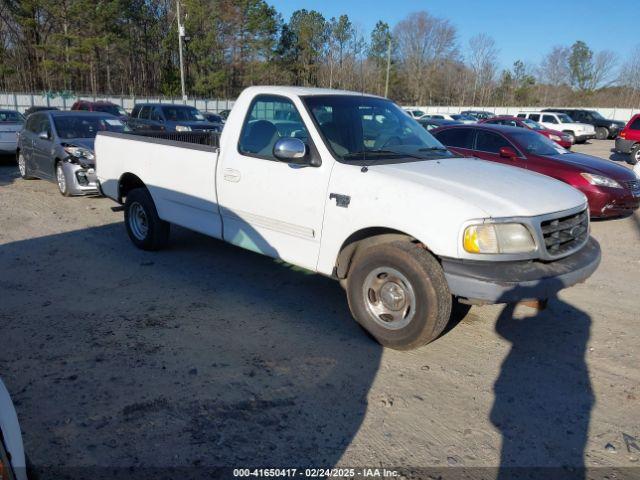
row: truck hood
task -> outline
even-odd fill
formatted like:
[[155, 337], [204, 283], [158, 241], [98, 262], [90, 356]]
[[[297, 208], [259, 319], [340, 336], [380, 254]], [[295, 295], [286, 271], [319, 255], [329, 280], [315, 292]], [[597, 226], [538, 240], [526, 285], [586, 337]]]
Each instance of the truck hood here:
[[[566, 184], [546, 176], [525, 170], [469, 157], [461, 158], [455, 158], [421, 161], [376, 166], [369, 168], [395, 180], [420, 184], [428, 188], [436, 189], [462, 200], [486, 212], [486, 216], [493, 218], [519, 216], [526, 217], [552, 213], [573, 208], [586, 203], [586, 198], [582, 193]], [[446, 208], [441, 205], [434, 208]]]
[[629, 169], [617, 164], [612, 161], [584, 154], [571, 152], [573, 153], [569, 153], [551, 156], [549, 158], [570, 164], [579, 168], [581, 172], [604, 175], [613, 179], [623, 181], [630, 181], [635, 179], [634, 173]]

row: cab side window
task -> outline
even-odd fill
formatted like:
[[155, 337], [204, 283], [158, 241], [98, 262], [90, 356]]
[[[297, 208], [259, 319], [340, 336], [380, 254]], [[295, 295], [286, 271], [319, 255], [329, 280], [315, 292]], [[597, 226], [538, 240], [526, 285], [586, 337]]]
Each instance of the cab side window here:
[[492, 132], [484, 131], [479, 131], [477, 136], [476, 149], [474, 150], [495, 154], [499, 154], [500, 148], [505, 147], [513, 147], [503, 136]]
[[150, 115], [150, 120], [157, 121], [162, 121], [162, 117], [158, 107], [154, 108]]
[[151, 111], [151, 107], [149, 106], [143, 106], [140, 111], [139, 116], [140, 119], [149, 119], [149, 118]]
[[278, 138], [289, 137], [298, 138], [304, 142], [308, 141], [308, 132], [294, 104], [288, 99], [282, 97], [266, 95], [262, 95], [255, 98], [245, 120], [239, 140], [238, 149], [241, 154], [272, 160], [276, 160], [273, 154], [273, 148]]
[[538, 114], [530, 114], [528, 118], [534, 121], [540, 121], [540, 115]]
[[556, 124], [558, 124], [558, 122], [556, 118], [554, 116], [550, 115], [543, 115], [542, 122]]

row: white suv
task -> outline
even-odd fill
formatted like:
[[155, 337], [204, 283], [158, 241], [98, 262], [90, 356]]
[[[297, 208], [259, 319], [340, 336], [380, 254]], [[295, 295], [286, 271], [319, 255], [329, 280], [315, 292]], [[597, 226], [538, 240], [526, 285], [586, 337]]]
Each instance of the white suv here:
[[580, 123], [573, 121], [567, 114], [556, 112], [541, 112], [521, 112], [517, 114], [517, 118], [527, 118], [542, 124], [546, 129], [561, 131], [572, 137], [573, 143], [584, 143], [589, 139], [596, 138], [595, 130], [593, 126], [588, 124]]

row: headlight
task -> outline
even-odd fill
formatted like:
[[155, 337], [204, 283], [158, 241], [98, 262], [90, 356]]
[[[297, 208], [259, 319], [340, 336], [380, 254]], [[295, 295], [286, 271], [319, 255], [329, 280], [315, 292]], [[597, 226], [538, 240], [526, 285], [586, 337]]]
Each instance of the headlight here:
[[465, 229], [463, 242], [465, 250], [470, 253], [487, 254], [512, 253], [524, 253], [534, 251], [536, 248], [535, 242], [530, 232], [523, 224], [513, 223], [505, 223], [503, 224], [488, 224], [474, 225], [470, 226]]
[[94, 156], [93, 152], [88, 149], [82, 147], [70, 146], [65, 146], [64, 149], [69, 155], [78, 159], [83, 159], [94, 160]]
[[192, 130], [190, 126], [181, 125], [177, 125], [175, 128], [176, 131], [179, 132], [191, 131]]
[[560, 136], [551, 134], [550, 136], [549, 134], [549, 138], [554, 141], [558, 142], [562, 140], [562, 138]]
[[608, 177], [586, 173], [579, 174], [588, 181], [591, 185], [602, 186], [613, 188], [623, 188], [618, 182]]

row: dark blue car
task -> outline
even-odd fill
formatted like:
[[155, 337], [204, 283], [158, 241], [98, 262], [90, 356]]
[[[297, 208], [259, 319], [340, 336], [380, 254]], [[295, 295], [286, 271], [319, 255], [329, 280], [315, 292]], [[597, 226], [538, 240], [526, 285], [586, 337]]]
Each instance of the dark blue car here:
[[137, 130], [162, 130], [170, 132], [201, 131], [208, 131], [219, 132], [223, 129], [221, 124], [208, 121], [202, 113], [197, 109], [191, 106], [175, 104], [147, 103], [142, 103], [134, 105], [129, 122], [130, 126]]

